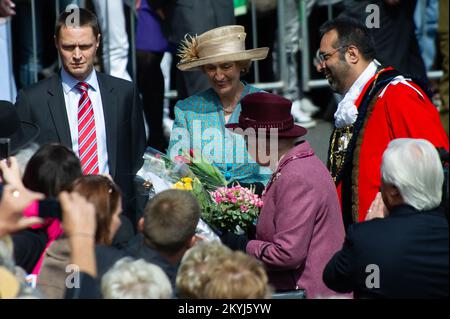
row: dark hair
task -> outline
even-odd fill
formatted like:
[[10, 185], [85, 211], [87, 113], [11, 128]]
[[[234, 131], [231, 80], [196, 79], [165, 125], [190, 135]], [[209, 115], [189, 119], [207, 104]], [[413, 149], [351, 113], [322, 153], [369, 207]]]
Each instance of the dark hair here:
[[79, 193], [95, 206], [96, 212], [96, 217], [97, 225], [95, 239], [97, 244], [111, 245], [111, 226], [114, 214], [118, 206], [121, 195], [120, 190], [116, 184], [107, 177], [102, 175], [86, 175], [78, 178], [72, 185], [70, 191], [74, 191]]
[[[326, 22], [320, 27], [320, 37], [322, 38], [325, 34], [332, 30], [336, 30], [337, 34], [337, 42], [332, 45], [336, 48], [343, 47], [352, 45], [357, 47], [364, 59], [369, 61], [375, 58], [376, 52], [373, 38], [368, 29], [361, 23], [353, 18], [340, 17]], [[343, 59], [343, 55], [340, 51], [340, 58]]]
[[83, 27], [88, 26], [92, 28], [95, 38], [97, 38], [100, 33], [100, 29], [99, 25], [98, 20], [95, 14], [90, 11], [86, 9], [77, 7], [78, 8], [71, 9], [69, 12], [65, 11], [62, 12], [57, 19], [55, 27], [55, 36], [58, 40], [60, 29], [64, 26], [65, 28], [69, 24], [75, 24], [79, 22], [79, 26], [78, 24], [77, 27]]
[[168, 253], [175, 253], [181, 250], [185, 246], [195, 233], [195, 230], [200, 218], [200, 207], [195, 197], [187, 191], [171, 189], [162, 192], [156, 195], [146, 206], [144, 212], [144, 229], [143, 233], [147, 243], [148, 243], [158, 250]]
[[33, 191], [44, 193], [47, 197], [56, 197], [62, 190], [67, 190], [73, 181], [82, 175], [81, 166], [79, 160], [73, 151], [62, 145], [58, 144], [47, 144], [40, 147], [36, 153], [30, 159], [26, 166], [23, 178], [24, 186]]

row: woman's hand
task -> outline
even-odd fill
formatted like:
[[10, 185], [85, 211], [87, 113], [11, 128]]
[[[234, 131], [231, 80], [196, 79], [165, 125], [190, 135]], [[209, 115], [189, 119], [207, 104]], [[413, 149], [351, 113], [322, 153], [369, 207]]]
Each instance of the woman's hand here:
[[24, 188], [22, 189], [18, 189], [12, 185], [4, 185], [2, 195], [0, 202], [0, 237], [6, 235], [22, 230], [43, 222], [41, 218], [35, 217], [23, 217], [23, 210], [34, 201], [45, 198], [43, 194], [30, 191]]
[[13, 157], [10, 157], [6, 160], [1, 160], [0, 163], [0, 170], [2, 173], [2, 177], [4, 181], [5, 182], [19, 189], [23, 189], [25, 188], [22, 181], [20, 170], [18, 163], [16, 158], [12, 156]]
[[96, 223], [95, 210], [94, 205], [90, 203], [82, 196], [76, 192], [70, 193], [63, 191], [58, 197], [61, 205], [63, 214], [62, 225], [64, 231], [68, 237], [75, 237], [78, 235], [95, 237], [96, 229]]

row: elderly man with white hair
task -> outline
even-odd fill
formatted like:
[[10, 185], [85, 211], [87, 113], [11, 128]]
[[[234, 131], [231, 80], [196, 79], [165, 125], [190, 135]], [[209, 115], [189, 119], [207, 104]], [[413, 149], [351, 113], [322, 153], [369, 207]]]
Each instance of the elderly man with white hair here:
[[354, 292], [355, 298], [436, 298], [449, 297], [449, 231], [448, 222], [443, 211], [440, 207], [444, 175], [438, 152], [430, 142], [420, 139], [401, 138], [391, 141], [383, 154], [381, 170], [382, 177], [380, 191], [369, 209], [367, 221], [349, 226], [343, 248], [334, 255], [325, 268], [322, 278], [328, 287], [338, 292]]

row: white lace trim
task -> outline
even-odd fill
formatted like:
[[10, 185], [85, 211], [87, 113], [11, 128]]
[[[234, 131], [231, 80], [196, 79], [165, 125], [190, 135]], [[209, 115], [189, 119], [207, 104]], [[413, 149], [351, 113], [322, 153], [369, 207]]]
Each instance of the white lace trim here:
[[358, 98], [367, 82], [374, 76], [380, 63], [377, 60], [373, 60], [366, 68], [363, 72], [354, 83], [347, 93], [345, 95], [342, 101], [338, 105], [337, 110], [334, 115], [335, 121], [335, 126], [339, 128], [351, 125], [356, 121], [358, 115], [358, 111], [355, 102]]
[[398, 76], [392, 79], [392, 81], [387, 85], [386, 86], [379, 95], [378, 98], [381, 98], [384, 94], [387, 89], [390, 85], [396, 85], [399, 83], [403, 84], [413, 89], [414, 90], [424, 99], [424, 97], [422, 93], [408, 82], [412, 80], [409, 78], [405, 78], [401, 75]]

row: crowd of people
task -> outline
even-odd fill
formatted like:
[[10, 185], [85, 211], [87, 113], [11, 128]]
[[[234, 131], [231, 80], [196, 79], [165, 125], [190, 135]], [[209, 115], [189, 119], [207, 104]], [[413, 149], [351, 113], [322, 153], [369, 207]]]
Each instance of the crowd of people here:
[[[162, 56], [143, 45], [138, 57], [149, 69], [142, 68], [138, 84], [95, 70], [95, 59], [103, 36], [98, 17], [88, 9], [78, 8], [58, 15], [54, 32], [55, 44], [62, 67], [56, 74], [20, 90], [15, 104], [0, 100], [0, 298], [133, 299], [193, 298], [197, 299], [340, 298], [448, 298], [449, 261], [448, 204], [448, 161], [449, 139], [425, 83], [379, 60], [376, 39], [366, 26], [356, 19], [344, 15], [323, 24], [319, 32], [320, 43], [315, 66], [327, 80], [331, 90], [342, 97], [336, 108], [327, 164], [322, 163], [305, 137], [308, 129], [295, 116], [293, 100], [255, 88], [244, 79], [254, 61], [266, 59], [270, 51], [266, 47], [246, 49], [246, 27], [229, 23], [199, 27], [197, 34], [183, 38], [169, 37], [165, 45], [176, 44], [178, 51], [177, 67], [181, 75], [193, 75], [206, 81], [206, 90], [191, 92], [174, 106], [174, 124], [167, 148], [160, 134], [151, 143], [154, 127], [151, 106], [162, 98], [149, 93], [148, 80]], [[237, 182], [260, 192], [264, 204], [255, 223], [255, 234], [222, 232], [218, 241], [210, 241], [195, 232], [201, 217], [201, 205], [189, 191], [169, 189], [142, 200], [134, 178], [143, 163], [145, 148], [154, 142], [172, 158], [194, 151], [215, 165], [230, 185]], [[166, 23], [182, 17], [174, 4], [161, 1], [145, 1], [145, 13]], [[14, 14], [13, 1], [0, 0], [0, 15]], [[210, 1], [217, 11], [232, 7], [231, 1]], [[186, 86], [199, 84], [187, 76], [183, 79]], [[148, 140], [144, 122], [151, 127]], [[401, 1], [384, 1], [390, 6]]]

